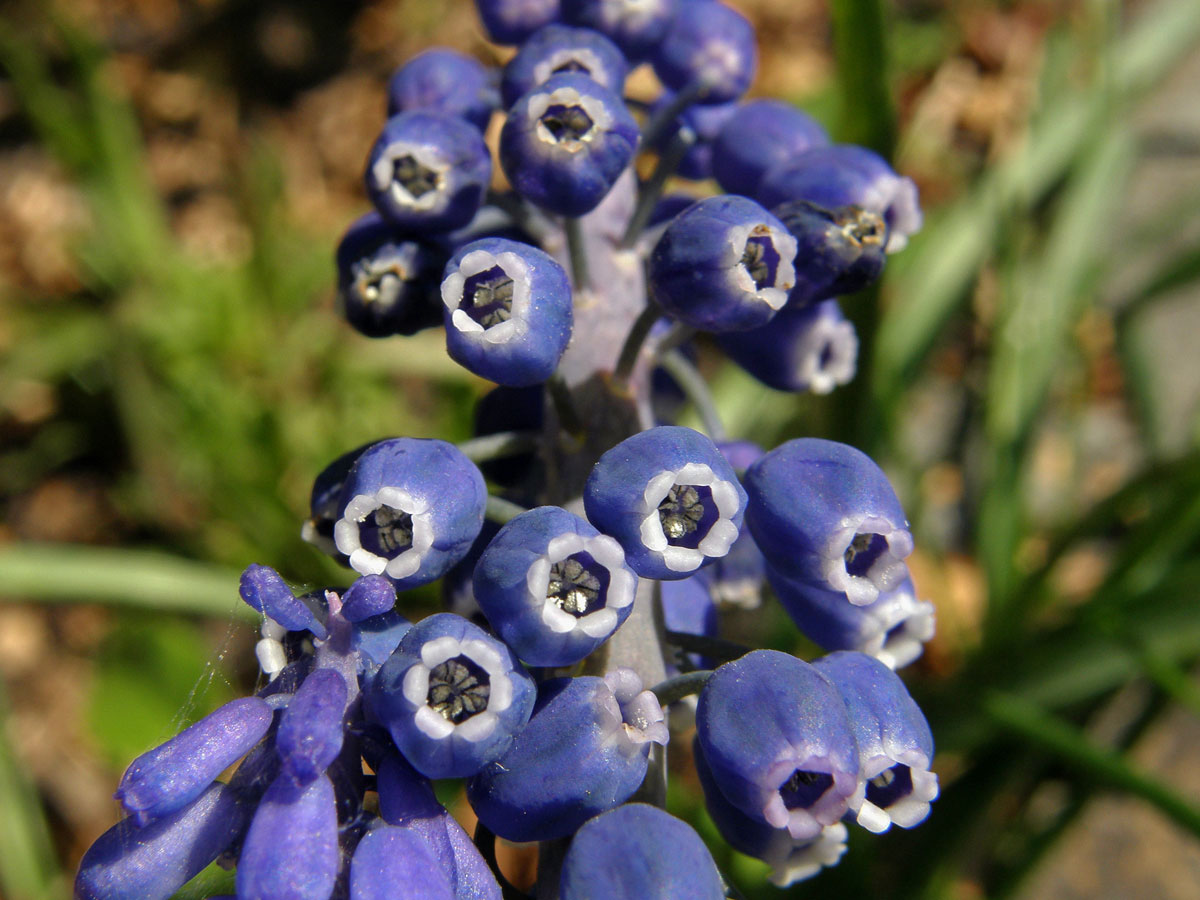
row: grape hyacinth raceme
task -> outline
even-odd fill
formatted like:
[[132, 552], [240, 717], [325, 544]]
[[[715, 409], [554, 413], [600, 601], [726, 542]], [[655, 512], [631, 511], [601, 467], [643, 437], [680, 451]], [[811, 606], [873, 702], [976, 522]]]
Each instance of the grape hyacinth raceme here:
[[[767, 450], [726, 431], [700, 369], [719, 352], [777, 391], [828, 393], [853, 378], [858, 341], [838, 302], [874, 281], [921, 221], [913, 184], [868, 150], [834, 144], [808, 115], [778, 100], [742, 100], [757, 66], [752, 25], [721, 0], [476, 0], [486, 35], [516, 49], [502, 73], [451, 49], [427, 50], [396, 70], [364, 174], [371, 210], [350, 225], [335, 254], [341, 315], [366, 338], [396, 341], [441, 324], [449, 357], [493, 386], [477, 405], [474, 437], [461, 443], [386, 434], [353, 450], [331, 441], [328, 465], [314, 479], [301, 537], [347, 569], [341, 586], [299, 590], [269, 565], [249, 565], [236, 591], [263, 618], [255, 651], [263, 677], [255, 695], [230, 702], [132, 762], [115, 793], [126, 816], [85, 853], [74, 888], [77, 898], [165, 900], [212, 862], [234, 870], [227, 885], [239, 900], [413, 897], [497, 900], [501, 897], [727, 897], [726, 884], [696, 831], [666, 811], [667, 742], [696, 733], [694, 749], [670, 755], [695, 768], [715, 828], [736, 851], [767, 861], [781, 887], [838, 863], [848, 839], [923, 820], [938, 789], [929, 727], [894, 670], [914, 662], [933, 632], [933, 607], [918, 598], [906, 561], [914, 546], [901, 502], [879, 466], [853, 446], [802, 437]], [[832, 654], [813, 660], [725, 641], [727, 616], [758, 617], [773, 595], [807, 637]], [[495, 863], [494, 839], [540, 843], [537, 884], [510, 885]], [[472, 838], [436, 798], [434, 780], [461, 778], [477, 824]], [[658, 101], [625, 103], [625, 74], [648, 62], [663, 87]], [[497, 188], [484, 130], [501, 115], [497, 161], [512, 188]], [[715, 179], [728, 195], [675, 191], [686, 177]], [[430, 596], [439, 586], [449, 611], [426, 616], [415, 601]], [[698, 412], [703, 432], [674, 423], [685, 402]]]

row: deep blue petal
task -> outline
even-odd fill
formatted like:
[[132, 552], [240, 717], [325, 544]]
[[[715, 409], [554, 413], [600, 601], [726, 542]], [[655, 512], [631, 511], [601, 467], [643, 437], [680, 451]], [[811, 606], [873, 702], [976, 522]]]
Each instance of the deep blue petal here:
[[210, 863], [237, 839], [245, 827], [250, 810], [232, 789], [221, 783], [214, 783], [189, 805], [138, 829], [131, 818], [123, 820], [103, 834], [84, 855], [74, 886], [75, 897], [84, 900], [165, 900]]
[[368, 832], [357, 845], [350, 866], [350, 900], [455, 900], [449, 874], [420, 834], [410, 829], [381, 825]]
[[560, 886], [560, 900], [589, 900], [594, 897], [615, 900], [723, 900], [725, 893], [722, 881], [707, 847], [690, 825], [658, 808], [644, 804], [627, 804], [604, 813], [585, 823], [575, 835], [563, 863]]
[[154, 819], [175, 811], [188, 804], [205, 791], [221, 772], [251, 749], [265, 734], [272, 721], [272, 713], [267, 703], [257, 698], [240, 698], [223, 706], [160, 746], [135, 759], [123, 775], [115, 796], [139, 827]]
[[343, 717], [348, 697], [348, 688], [342, 676], [332, 669], [320, 668], [310, 673], [296, 692], [282, 716], [276, 739], [276, 749], [283, 762], [283, 767], [298, 783], [308, 783], [321, 775], [337, 756], [342, 747], [344, 726]]
[[716, 781], [725, 797], [744, 814], [777, 828], [787, 827], [794, 838], [815, 838], [824, 826], [839, 821], [858, 785], [859, 760], [846, 709], [835, 689], [810, 664], [778, 651], [758, 650], [717, 668], [701, 692], [696, 713], [697, 735]]
[[336, 880], [339, 862], [338, 825], [333, 786], [328, 778], [321, 776], [303, 787], [297, 787], [288, 775], [282, 775], [273, 782], [264, 795], [255, 813], [243, 845], [237, 868], [237, 893], [239, 900], [328, 900]]

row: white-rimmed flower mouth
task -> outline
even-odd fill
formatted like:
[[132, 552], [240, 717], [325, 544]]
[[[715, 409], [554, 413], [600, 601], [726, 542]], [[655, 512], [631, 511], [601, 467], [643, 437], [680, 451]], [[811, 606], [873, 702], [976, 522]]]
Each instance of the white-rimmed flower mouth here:
[[739, 510], [740, 502], [736, 487], [718, 476], [705, 463], [689, 463], [675, 470], [664, 470], [649, 479], [643, 492], [640, 533], [644, 546], [661, 557], [665, 566], [674, 572], [689, 572], [699, 568], [707, 558], [718, 558], [726, 555], [740, 532], [732, 520]]
[[499, 344], [518, 339], [527, 333], [531, 298], [530, 274], [526, 262], [516, 253], [509, 251], [493, 254], [481, 248], [468, 253], [462, 258], [457, 270], [447, 275], [441, 285], [442, 301], [451, 313], [452, 326], [471, 339], [492, 344]]
[[416, 574], [433, 544], [434, 536], [431, 513], [427, 502], [398, 487], [383, 487], [373, 493], [356, 495], [345, 507], [341, 517], [334, 525], [334, 542], [338, 550], [349, 558], [351, 567], [361, 574], [383, 574], [397, 580]]
[[701, 45], [692, 53], [688, 68], [694, 73], [694, 77], [705, 86], [710, 87], [723, 85], [738, 77], [744, 68], [743, 53], [729, 43], [722, 41], [709, 41]]
[[918, 199], [917, 187], [911, 178], [904, 176], [897, 176], [888, 186], [888, 198], [880, 214], [886, 218], [888, 226], [888, 239], [885, 251], [890, 254], [899, 252], [907, 246], [909, 236], [920, 230], [923, 218]]
[[727, 242], [720, 264], [729, 274], [733, 287], [742, 292], [743, 296], [761, 301], [776, 312], [783, 307], [795, 282], [794, 260], [797, 252], [798, 243], [791, 234], [764, 223], [749, 223], [732, 227], [727, 231]]
[[900, 754], [904, 759], [900, 761], [881, 754], [863, 764], [863, 777], [849, 803], [849, 809], [856, 813], [856, 822], [873, 833], [883, 833], [893, 824], [910, 829], [929, 815], [931, 802], [937, 798], [939, 791], [938, 776], [928, 769], [928, 760], [918, 750]]
[[642, 680], [633, 669], [619, 667], [603, 675], [603, 684], [597, 688], [597, 698], [601, 712], [601, 730], [606, 734], [606, 740], [616, 743], [625, 754], [647, 753], [647, 745], [654, 742], [664, 746], [669, 742], [669, 733], [666, 723], [666, 713], [653, 692], [643, 689]]
[[399, 209], [417, 212], [441, 211], [449, 201], [447, 179], [450, 166], [435, 149], [426, 144], [401, 140], [389, 144], [371, 166], [370, 174], [375, 190], [386, 193], [390, 202]]
[[550, 91], [537, 94], [530, 99], [528, 110], [529, 121], [533, 123], [534, 131], [540, 143], [571, 153], [580, 151], [611, 129], [613, 120], [602, 99], [581, 94], [575, 87], [563, 86]]
[[936, 611], [932, 603], [918, 600], [910, 587], [903, 584], [898, 588], [880, 595], [877, 601], [864, 610], [868, 620], [863, 630], [863, 637], [856, 649], [878, 659], [893, 670], [907, 666], [922, 654], [925, 643], [934, 636], [936, 625]]
[[607, 88], [614, 87], [609, 83], [607, 71], [597, 54], [589, 48], [583, 47], [559, 49], [533, 68], [533, 81], [537, 84], [543, 83], [555, 74], [578, 73], [586, 76]]
[[619, 620], [619, 611], [632, 604], [636, 595], [637, 579], [624, 565], [624, 553], [617, 540], [605, 535], [586, 537], [569, 532], [551, 539], [545, 552], [532, 563], [526, 573], [527, 602], [541, 611], [542, 622], [553, 632], [563, 634], [578, 631], [592, 638], [608, 637], [616, 628]]
[[500, 652], [483, 640], [475, 639], [460, 640], [449, 635], [428, 641], [420, 647], [420, 662], [413, 664], [406, 672], [401, 685], [404, 698], [415, 708], [414, 720], [418, 729], [428, 737], [439, 741], [453, 735], [469, 742], [478, 742], [491, 735], [498, 723], [498, 714], [508, 709], [513, 699], [513, 688], [506, 661]]
[[793, 367], [797, 382], [805, 384], [812, 393], [824, 395], [831, 392], [835, 387], [849, 383], [855, 375], [859, 343], [853, 324], [847, 320], [822, 315], [809, 327], [793, 350]]
[[851, 604], [865, 606], [875, 602], [881, 594], [896, 587], [908, 573], [904, 560], [913, 551], [913, 538], [908, 530], [880, 517], [863, 516], [843, 520], [841, 526], [832, 532], [827, 539], [821, 564], [822, 575], [831, 589], [845, 593]]
[[782, 759], [771, 766], [765, 774], [764, 784], [774, 785], [768, 796], [762, 812], [766, 822], [776, 828], [786, 828], [792, 837], [801, 841], [816, 838], [824, 827], [836, 823], [846, 811], [849, 799], [857, 787], [857, 780], [850, 780], [849, 773], [835, 771], [832, 760], [818, 755], [812, 755], [802, 759]]
[[391, 309], [403, 293], [405, 285], [415, 277], [418, 269], [418, 248], [412, 244], [400, 245], [386, 244], [369, 257], [356, 262], [351, 266], [352, 289], [363, 305]]
[[777, 887], [782, 888], [811, 877], [823, 869], [837, 864], [845, 853], [848, 831], [844, 823], [838, 822], [824, 827], [816, 838], [798, 842], [785, 831], [779, 831], [763, 854], [763, 860], [773, 868], [768, 880]]
[[669, 11], [664, 0], [618, 0], [618, 2], [605, 2], [598, 5], [595, 10], [600, 20], [608, 29], [617, 30], [640, 31], [660, 16]]

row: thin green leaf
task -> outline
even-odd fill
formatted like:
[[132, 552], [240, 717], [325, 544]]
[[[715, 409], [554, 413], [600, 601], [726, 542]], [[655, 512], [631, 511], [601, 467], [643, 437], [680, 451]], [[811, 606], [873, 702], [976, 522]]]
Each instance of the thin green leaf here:
[[950, 752], [971, 752], [994, 738], [994, 726], [980, 711], [978, 694], [992, 688], [1016, 694], [1049, 710], [1058, 710], [1096, 698], [1146, 673], [1132, 647], [1178, 666], [1187, 666], [1200, 657], [1200, 617], [1195, 616], [1195, 586], [1200, 578], [1200, 560], [1173, 567], [1167, 577], [1100, 621], [1072, 621], [1057, 629], [985, 649], [953, 682], [941, 685], [924, 697], [923, 706], [937, 725], [939, 747]]
[[[1036, 870], [1039, 862], [1053, 853], [1060, 839], [1070, 832], [1071, 827], [1085, 809], [1093, 794], [1086, 779], [1070, 779], [1068, 800], [1050, 821], [1031, 829], [1029, 819], [1042, 819], [1032, 815], [1027, 803], [1025, 810], [1026, 820], [1018, 838], [1024, 847], [989, 886], [988, 896], [997, 900], [1019, 896], [1026, 881]], [[1166, 702], [1161, 694], [1149, 692], [1141, 701], [1141, 709], [1114, 738], [1113, 751], [1127, 752], [1160, 717]], [[1128, 692], [1120, 691], [1107, 701], [1107, 705], [1122, 704], [1128, 700]], [[1050, 777], [1061, 778], [1061, 773], [1053, 773]], [[1045, 779], [1038, 777], [1037, 784], [1043, 784]]]
[[1128, 482], [1071, 523], [1053, 540], [1043, 563], [1025, 579], [1018, 593], [1029, 596], [1039, 593], [1055, 566], [1064, 555], [1080, 543], [1125, 528], [1132, 511], [1143, 508], [1147, 511], [1140, 517], [1147, 521], [1170, 522], [1169, 517], [1157, 513], [1174, 498], [1193, 496], [1200, 487], [1200, 453], [1192, 453], [1178, 459], [1150, 465]]
[[0, 583], [5, 591], [0, 602], [28, 601], [46, 603], [102, 603], [117, 606], [254, 621], [260, 617], [238, 598], [239, 572], [155, 552], [62, 544], [19, 544], [0, 547]]
[[70, 168], [84, 169], [90, 161], [88, 137], [84, 128], [76, 101], [67, 91], [55, 85], [45, 60], [27, 36], [20, 33], [9, 23], [0, 18], [0, 64], [7, 73], [18, 100], [48, 147]]
[[1190, 246], [1183, 249], [1165, 262], [1121, 305], [1118, 320], [1118, 326], [1137, 314], [1153, 301], [1200, 280], [1200, 246]]
[[1131, 598], [1149, 593], [1174, 571], [1182, 558], [1189, 554], [1200, 536], [1200, 494], [1183, 495], [1165, 510], [1161, 517], [1147, 522], [1123, 543], [1112, 567], [1090, 603], [1092, 609], [1110, 605], [1131, 608]]
[[1119, 117], [1123, 109], [1168, 73], [1200, 36], [1200, 6], [1190, 0], [1164, 1], [1142, 15], [1115, 46], [1105, 91], [1075, 89], [1045, 105], [1022, 153], [982, 177], [976, 187], [948, 212], [931, 222], [893, 266], [898, 288], [895, 293], [906, 300], [889, 308], [881, 325], [872, 381], [874, 390], [884, 406], [901, 391], [949, 317], [967, 299], [970, 286], [995, 242], [1005, 210], [1027, 210], [1040, 201], [1094, 139], [1094, 125]]
[[887, 158], [891, 158], [895, 137], [895, 113], [888, 76], [889, 58], [884, 6], [879, 0], [834, 0], [831, 7], [835, 53], [841, 101], [838, 131], [843, 140], [869, 147]]
[[58, 873], [49, 829], [34, 788], [28, 781], [9, 742], [7, 733], [8, 711], [3, 679], [0, 679], [0, 808], [3, 821], [0, 833], [0, 893], [10, 900], [58, 900], [67, 896], [67, 887]]
[[993, 692], [984, 699], [985, 712], [999, 727], [1046, 752], [1058, 757], [1078, 772], [1106, 786], [1130, 793], [1143, 799], [1195, 836], [1200, 837], [1200, 808], [1185, 800], [1175, 788], [1163, 783], [1135, 767], [1120, 755], [1097, 745], [1075, 727], [1046, 711], [1037, 704], [1014, 694]]
[[1029, 264], [1019, 265], [995, 346], [988, 390], [987, 427], [992, 441], [1005, 453], [1027, 436], [1070, 339], [1070, 331], [1089, 300], [1088, 281], [1109, 248], [1105, 242], [1135, 159], [1133, 140], [1122, 126], [1113, 127], [1070, 179], [1041, 254]]
[[203, 870], [176, 893], [170, 900], [202, 900], [219, 895], [233, 895], [236, 891], [236, 872], [222, 867], [214, 863]]
[[1195, 715], [1200, 716], [1200, 689], [1187, 671], [1171, 658], [1137, 641], [1131, 650], [1142, 673], [1167, 696], [1189, 710]]

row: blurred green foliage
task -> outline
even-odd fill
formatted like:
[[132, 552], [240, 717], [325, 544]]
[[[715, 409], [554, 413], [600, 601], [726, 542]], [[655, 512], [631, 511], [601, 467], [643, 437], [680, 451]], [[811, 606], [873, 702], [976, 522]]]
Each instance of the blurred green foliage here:
[[[1051, 31], [1029, 130], [1016, 152], [985, 168], [958, 199], [929, 213], [926, 227], [890, 265], [885, 288], [853, 307], [864, 351], [855, 385], [828, 398], [785, 398], [726, 368], [714, 382], [730, 433], [770, 443], [800, 432], [849, 439], [885, 463], [905, 497], [926, 554], [965, 554], [981, 574], [986, 600], [982, 619], [946, 660], [919, 673], [913, 686], [932, 723], [944, 766], [943, 795], [921, 828], [852, 842], [846, 861], [786, 896], [952, 897], [965, 878], [993, 899], [1013, 895], [1100, 789], [1130, 792], [1200, 838], [1200, 807], [1129, 762], [1128, 750], [1169, 705], [1200, 711], [1200, 696], [1188, 670], [1200, 656], [1194, 585], [1200, 572], [1200, 448], [1168, 449], [1154, 399], [1156, 362], [1136, 339], [1140, 317], [1173, 292], [1200, 283], [1200, 247], [1160, 257], [1154, 233], [1114, 248], [1111, 228], [1132, 173], [1147, 151], [1129, 125], [1130, 113], [1200, 40], [1200, 7], [1192, 0], [1161, 0], [1124, 25], [1116, 3], [1089, 3]], [[210, 264], [179, 248], [149, 181], [137, 124], [129, 105], [106, 85], [104, 49], [64, 21], [50, 28], [57, 56], [0, 20], [0, 65], [40, 142], [86, 193], [92, 225], [74, 247], [86, 284], [76, 297], [6, 297], [16, 338], [0, 366], [0, 393], [26, 380], [50, 384], [82, 401], [20, 448], [3, 448], [0, 490], [11, 496], [80, 459], [103, 459], [123, 518], [137, 525], [138, 550], [19, 545], [0, 548], [0, 582], [8, 600], [95, 602], [160, 610], [162, 622], [132, 614], [99, 656], [96, 709], [136, 710], [119, 723], [96, 714], [91, 731], [117, 766], [161, 737], [183, 707], [211, 707], [226, 696], [223, 674], [200, 700], [187, 699], [209, 661], [186, 614], [244, 618], [233, 594], [236, 571], [251, 561], [271, 562], [295, 583], [334, 583], [344, 576], [296, 537], [311, 477], [336, 455], [385, 433], [464, 438], [477, 383], [446, 359], [437, 334], [408, 339], [402, 352], [335, 326], [327, 309], [335, 234], [303, 233], [280, 214], [280, 166], [269, 143], [254, 144], [233, 179], [252, 248], [237, 264]], [[1046, 513], [1030, 501], [1037, 439], [1057, 423], [1078, 424], [1083, 400], [1063, 388], [1079, 380], [1078, 326], [1098, 309], [1099, 287], [1125, 270], [1148, 272], [1113, 314], [1128, 399], [1140, 418], [1140, 469], [1101, 500]], [[901, 15], [875, 0], [834, 1], [840, 134], [887, 151], [897, 143], [892, 95], [898, 74], [933, 66], [952, 43], [945, 22]], [[961, 471], [964, 526], [947, 539], [921, 500], [920, 479], [931, 463], [906, 444], [905, 431], [920, 392], [939, 380], [935, 355], [953, 343], [971, 343], [972, 375], [961, 384], [962, 408], [941, 458]], [[38, 803], [0, 734], [0, 887], [12, 898], [61, 896], [63, 878]], [[691, 791], [672, 786], [671, 808], [696, 822], [746, 897], [781, 896], [763, 883], [764, 866], [722, 849]], [[1101, 744], [1087, 726], [1129, 684], [1145, 685], [1137, 712]], [[1058, 577], [1064, 559], [1094, 549], [1103, 569], [1085, 596], [1065, 596]], [[1048, 818], [1034, 819], [1029, 800], [1048, 778], [1067, 784], [1067, 800]], [[992, 286], [990, 319], [976, 322], [971, 304], [984, 276]], [[1163, 216], [1195, 216], [1193, 197]]]

